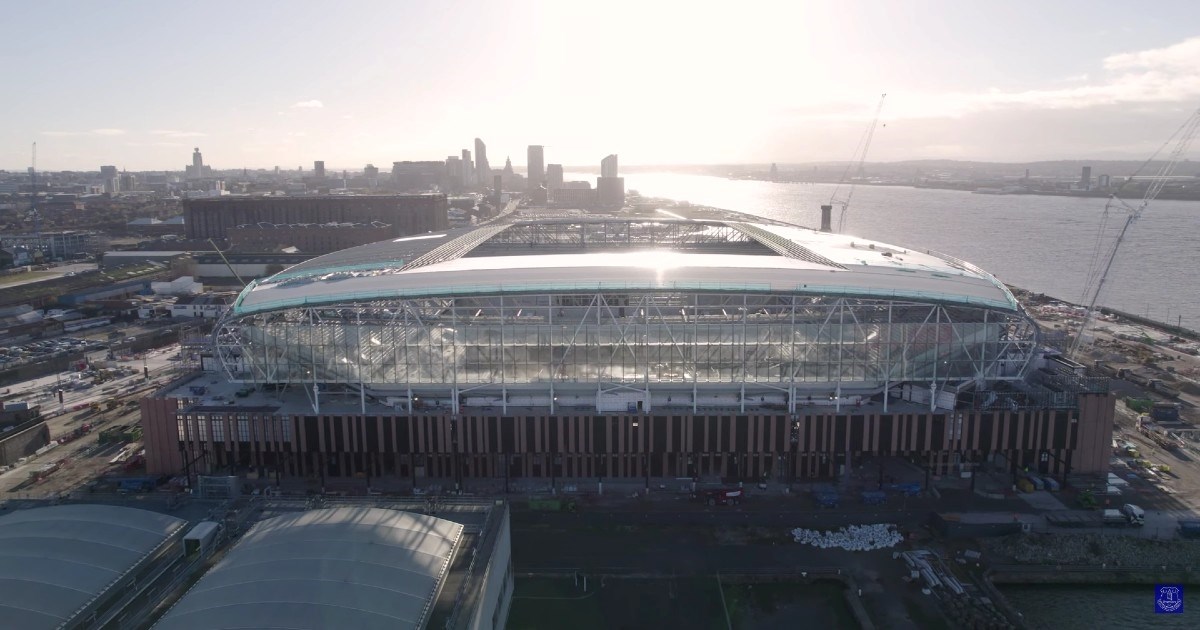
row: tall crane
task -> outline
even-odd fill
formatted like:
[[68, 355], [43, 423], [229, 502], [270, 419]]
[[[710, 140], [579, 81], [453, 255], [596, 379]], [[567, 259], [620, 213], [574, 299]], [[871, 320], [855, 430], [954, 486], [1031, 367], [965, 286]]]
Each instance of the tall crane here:
[[[887, 94], [883, 93], [880, 99], [871, 122], [861, 137], [857, 147], [830, 199], [829, 205], [840, 205], [841, 209], [837, 225], [836, 232], [843, 233], [847, 211], [858, 179], [862, 177], [866, 158], [880, 115]], [[855, 176], [850, 178], [851, 168], [855, 168]], [[845, 185], [844, 197], [838, 197]]]
[[40, 247], [41, 236], [40, 232], [41, 224], [41, 218], [40, 213], [37, 207], [38, 200], [36, 160], [37, 162], [37, 142], [32, 142], [32, 156], [30, 172], [31, 182], [31, 194], [30, 209], [26, 216], [34, 222], [34, 233]]
[[247, 284], [236, 271], [225, 255], [212, 239], [208, 239], [210, 244], [214, 247], [214, 249], [219, 255], [227, 267], [244, 289], [247, 285]]
[[1103, 266], [1096, 266], [1088, 284], [1088, 290], [1092, 285], [1092, 279], [1096, 279], [1095, 286], [1088, 301], [1084, 320], [1068, 351], [1068, 357], [1074, 358], [1082, 344], [1086, 330], [1094, 318], [1094, 310], [1105, 286], [1121, 246], [1130, 228], [1141, 216], [1148, 205], [1158, 196], [1176, 167], [1184, 158], [1200, 127], [1200, 109], [1197, 109], [1127, 181], [1130, 181], [1151, 164], [1168, 145], [1173, 146], [1165, 162], [1151, 178], [1140, 204], [1134, 207], [1113, 194], [1106, 204], [1101, 232], [1098, 236], [1096, 254], [1100, 252], [1104, 225], [1110, 210], [1116, 204], [1128, 211], [1126, 219], [1103, 260]]

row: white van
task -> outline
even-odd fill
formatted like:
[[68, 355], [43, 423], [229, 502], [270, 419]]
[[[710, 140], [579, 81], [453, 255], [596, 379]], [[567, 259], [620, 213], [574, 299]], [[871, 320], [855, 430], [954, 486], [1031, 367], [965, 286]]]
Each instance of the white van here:
[[1131, 525], [1138, 526], [1144, 525], [1144, 521], [1145, 513], [1143, 509], [1136, 505], [1132, 504], [1125, 504], [1120, 511], [1128, 518]]

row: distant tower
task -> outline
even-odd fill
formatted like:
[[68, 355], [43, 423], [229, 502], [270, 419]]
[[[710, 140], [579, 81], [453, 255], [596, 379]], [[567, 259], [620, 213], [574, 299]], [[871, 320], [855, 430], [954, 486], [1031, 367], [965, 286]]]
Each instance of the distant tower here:
[[202, 155], [199, 148], [195, 146], [192, 158], [192, 165], [187, 170], [187, 175], [192, 178], [201, 178], [204, 174], [204, 168]]
[[317, 178], [325, 178], [325, 165], [324, 161], [314, 161], [314, 176]]
[[564, 178], [563, 166], [560, 164], [548, 164], [546, 171], [546, 185], [548, 190], [557, 190], [562, 189]]
[[601, 164], [601, 176], [606, 178], [611, 177], [613, 178], [618, 177], [618, 156], [615, 154], [611, 154], [602, 159]]
[[102, 186], [105, 193], [114, 193], [119, 192], [120, 188], [119, 176], [117, 167], [112, 165], [105, 165], [100, 167], [100, 173]]
[[1080, 183], [1080, 187], [1084, 190], [1090, 190], [1091, 186], [1091, 170], [1092, 170], [1090, 166], [1083, 166], [1082, 169], [1082, 173]]
[[491, 171], [486, 152], [486, 146], [480, 138], [475, 138], [475, 172], [477, 179], [477, 183], [482, 187], [486, 187], [492, 183], [489, 179], [491, 175]]
[[463, 172], [464, 166], [460, 157], [456, 155], [452, 155], [447, 157], [445, 161], [446, 170], [445, 175], [446, 180], [453, 189], [462, 186], [463, 178]]
[[618, 176], [618, 157], [615, 153], [602, 158], [601, 167], [601, 175], [597, 181], [597, 199], [600, 206], [607, 207], [620, 207], [625, 203], [624, 179]]
[[471, 151], [468, 149], [462, 149], [461, 154], [461, 184], [465, 187], [469, 187], [476, 181], [472, 159]]
[[528, 179], [527, 184], [528, 189], [533, 190], [541, 187], [545, 179], [544, 154], [544, 147], [541, 145], [529, 145], [527, 153], [527, 175]]
[[776, 164], [772, 163], [770, 167], [770, 171], [769, 176], [770, 181], [778, 181], [778, 169]]

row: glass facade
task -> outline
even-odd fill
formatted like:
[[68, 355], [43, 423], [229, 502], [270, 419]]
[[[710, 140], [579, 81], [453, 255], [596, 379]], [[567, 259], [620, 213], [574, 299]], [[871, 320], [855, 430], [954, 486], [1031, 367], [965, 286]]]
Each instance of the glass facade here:
[[1025, 372], [1036, 343], [1037, 328], [1024, 314], [976, 307], [874, 299], [714, 292], [578, 292], [405, 299], [277, 311], [228, 320], [217, 331], [217, 348], [232, 380], [254, 383], [339, 384], [377, 388], [436, 386], [460, 388], [557, 384], [560, 388], [602, 384], [624, 384], [647, 389], [675, 384], [828, 388], [829, 384], [867, 387], [889, 382], [946, 382], [972, 380], [1018, 380]]

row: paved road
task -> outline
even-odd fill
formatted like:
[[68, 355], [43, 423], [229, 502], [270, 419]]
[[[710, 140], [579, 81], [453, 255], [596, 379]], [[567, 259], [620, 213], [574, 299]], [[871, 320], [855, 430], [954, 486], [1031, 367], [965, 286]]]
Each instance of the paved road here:
[[74, 263], [59, 265], [43, 271], [37, 271], [31, 274], [29, 278], [1, 285], [0, 287], [7, 288], [20, 286], [55, 279], [63, 276], [68, 273], [81, 273], [87, 270], [93, 270], [97, 269], [97, 263]]

